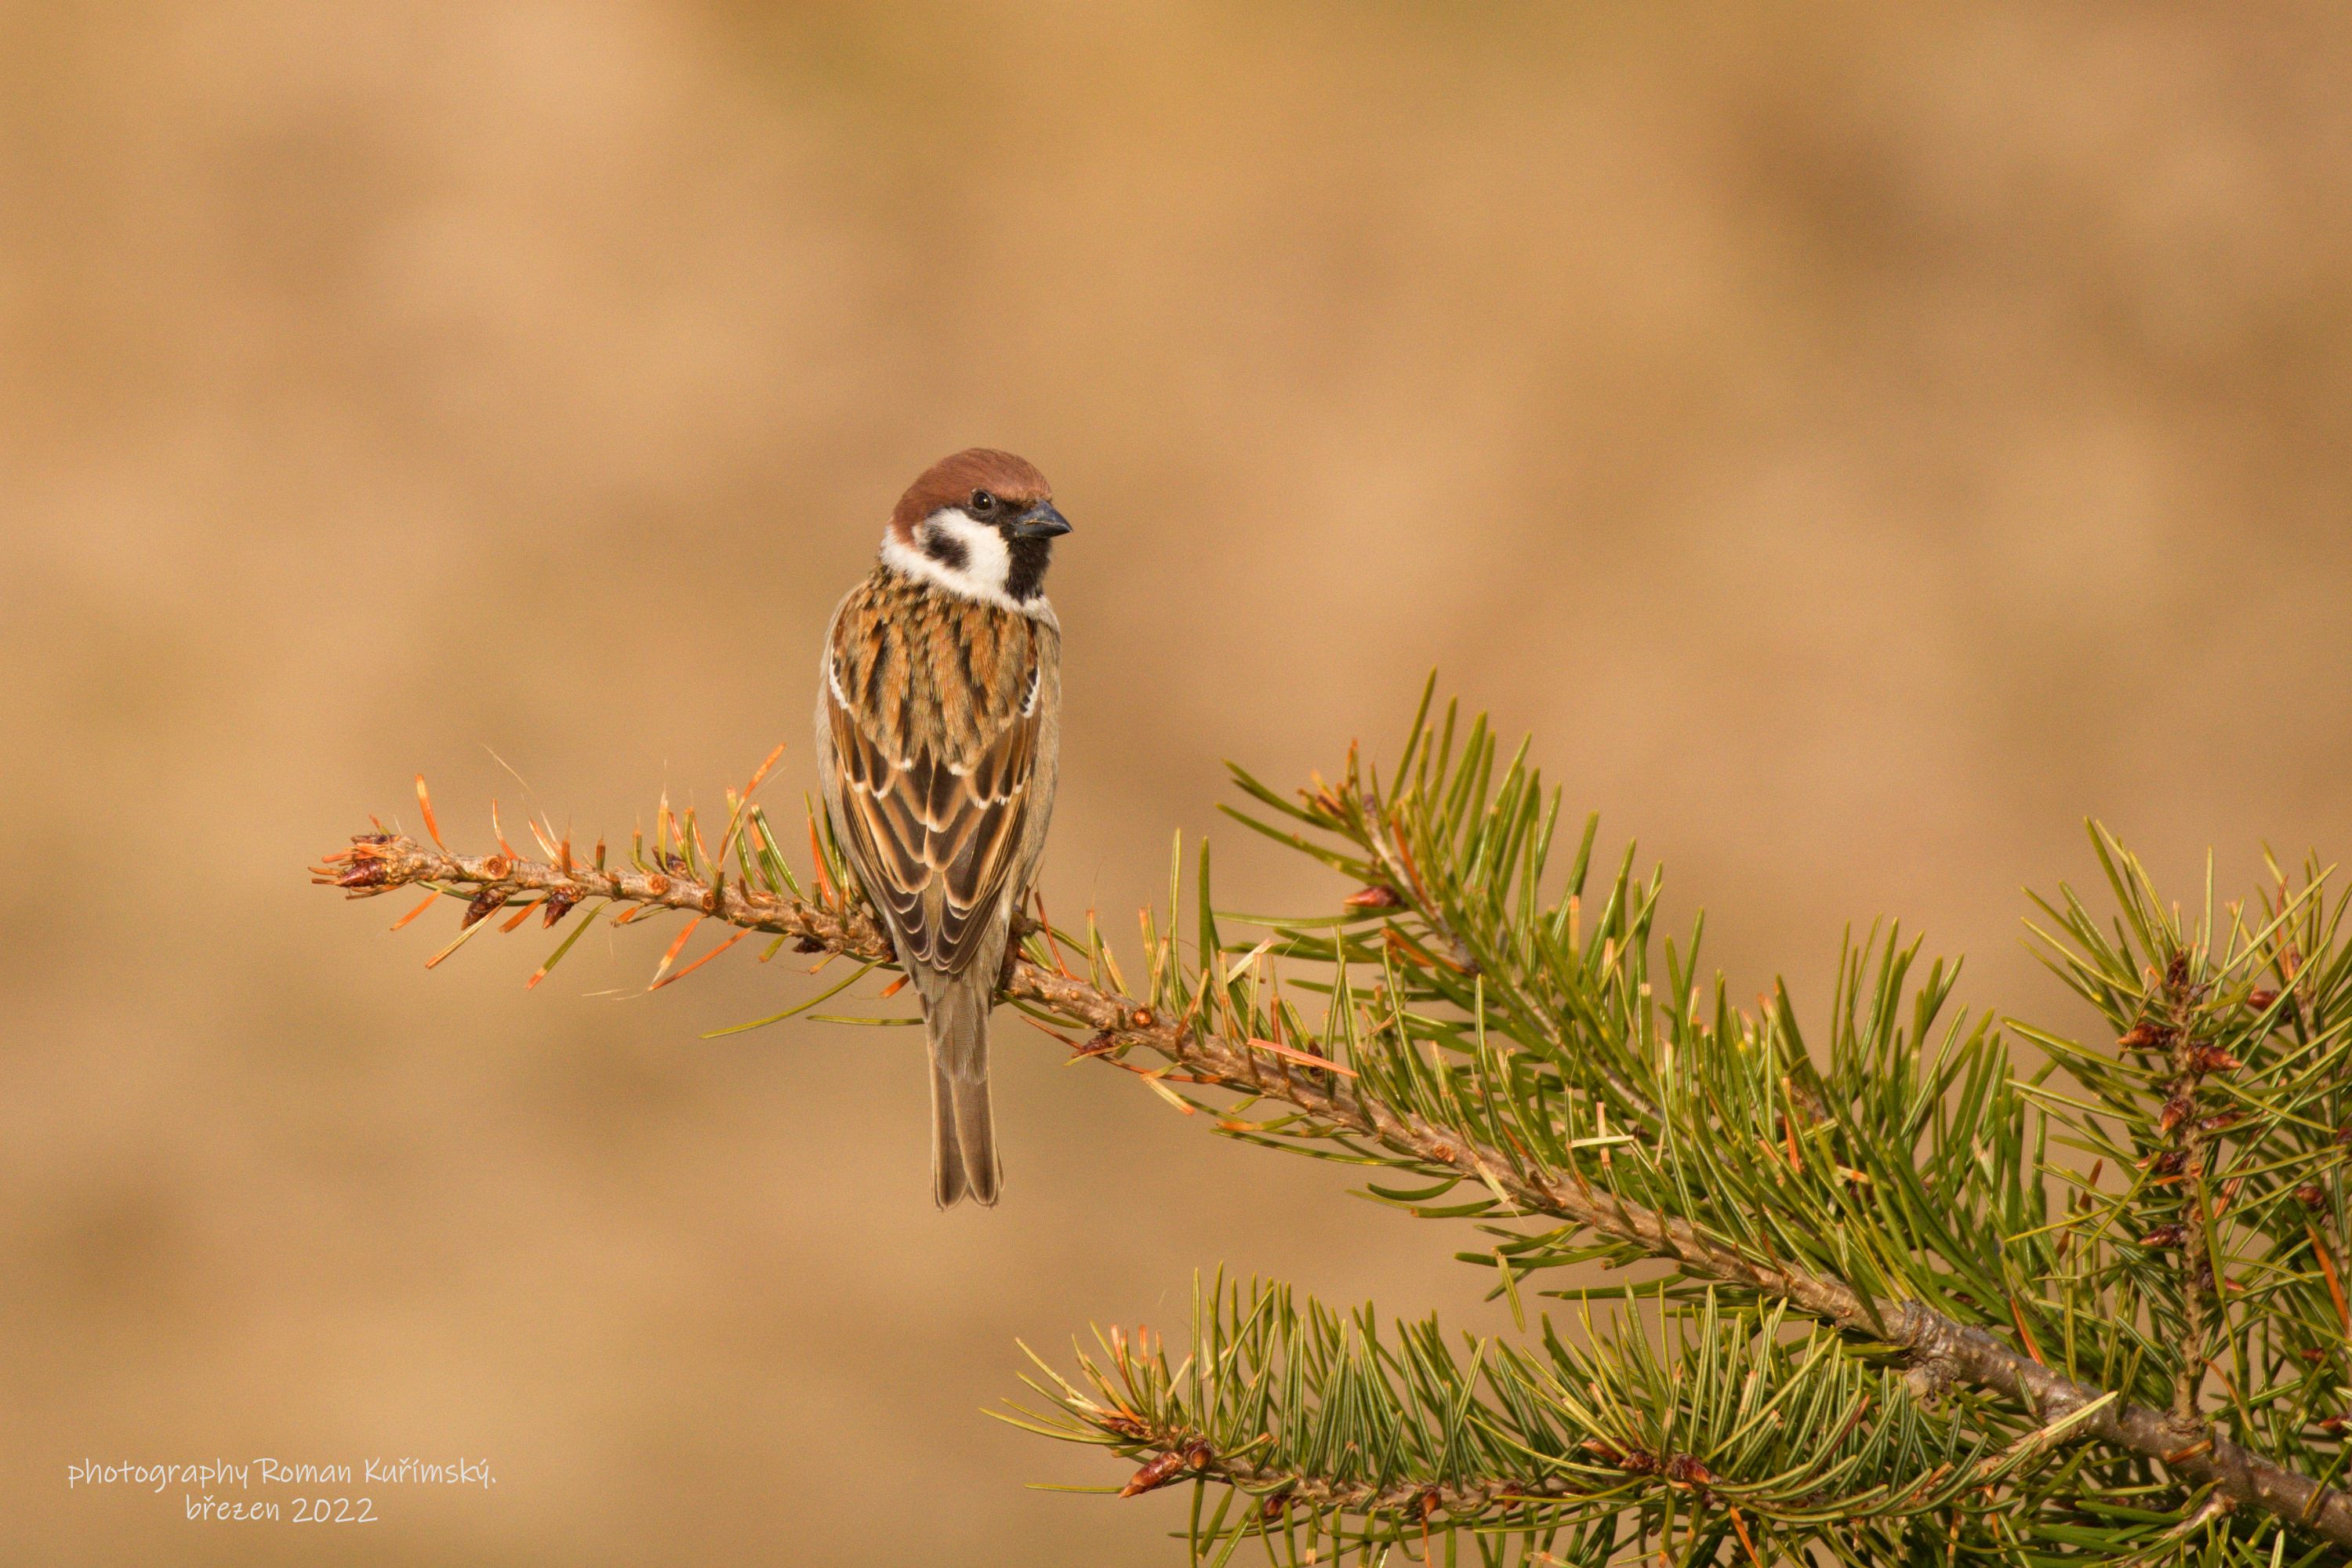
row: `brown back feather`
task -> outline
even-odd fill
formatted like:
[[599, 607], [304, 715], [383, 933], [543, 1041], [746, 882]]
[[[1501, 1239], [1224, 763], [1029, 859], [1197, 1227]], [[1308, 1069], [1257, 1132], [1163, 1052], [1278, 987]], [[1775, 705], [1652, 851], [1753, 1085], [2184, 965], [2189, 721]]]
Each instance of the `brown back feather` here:
[[[941, 973], [960, 973], [972, 960], [1019, 856], [1043, 716], [1032, 700], [1054, 627], [1024, 615], [942, 592], [879, 567], [846, 601], [835, 623], [826, 700], [832, 739], [842, 768], [842, 823], [863, 882], [907, 946], [908, 959]], [[835, 687], [853, 697], [848, 709], [833, 694]]]

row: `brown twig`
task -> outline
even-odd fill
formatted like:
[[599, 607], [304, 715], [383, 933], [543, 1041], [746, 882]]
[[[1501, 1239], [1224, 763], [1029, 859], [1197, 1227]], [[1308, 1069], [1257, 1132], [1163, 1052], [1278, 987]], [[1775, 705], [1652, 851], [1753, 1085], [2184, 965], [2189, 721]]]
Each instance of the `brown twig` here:
[[[2194, 1038], [2202, 988], [2190, 984], [2188, 955], [2175, 952], [2162, 978], [2163, 1014], [2160, 1021], [2138, 1026], [2124, 1037], [2125, 1049], [2139, 1036], [2165, 1051], [2170, 1077], [2158, 1123], [2170, 1142], [2160, 1161], [2179, 1193], [2179, 1218], [2172, 1226], [2157, 1227], [2180, 1235], [2180, 1273], [2185, 1318], [2180, 1342], [2174, 1347], [2178, 1360], [2172, 1413], [2177, 1421], [2193, 1424], [2201, 1418], [2204, 1387], [2215, 1334], [2223, 1314], [2213, 1260], [2218, 1254], [2214, 1231], [2218, 1215], [2208, 1195], [2208, 1152], [2211, 1131], [2205, 1122], [2200, 1086], [2207, 1072], [2230, 1070], [2241, 1065], [2214, 1044]], [[2154, 1244], [2158, 1231], [2151, 1231], [2146, 1240]]]
[[1318, 1512], [1341, 1511], [1365, 1517], [1387, 1514], [1412, 1518], [1423, 1523], [1441, 1513], [1463, 1520], [1477, 1516], [1498, 1503], [1538, 1505], [1600, 1494], [1612, 1483], [1557, 1475], [1522, 1482], [1498, 1479], [1451, 1485], [1405, 1480], [1385, 1484], [1341, 1481], [1298, 1469], [1258, 1464], [1247, 1458], [1218, 1455], [1202, 1434], [1187, 1430], [1148, 1431], [1132, 1417], [1103, 1411], [1102, 1425], [1126, 1440], [1144, 1462], [1119, 1495], [1133, 1496], [1189, 1479], [1205, 1479], [1225, 1484], [1262, 1500], [1262, 1519], [1276, 1520], [1286, 1506], [1303, 1505]]
[[[2352, 1546], [2352, 1495], [2288, 1470], [2231, 1442], [2200, 1421], [2131, 1404], [2041, 1364], [1986, 1331], [1943, 1317], [1917, 1301], [1874, 1301], [1843, 1282], [1748, 1254], [1705, 1236], [1690, 1224], [1562, 1177], [1529, 1170], [1446, 1129], [1401, 1115], [1338, 1076], [1309, 1070], [1265, 1075], [1250, 1043], [1205, 1033], [1128, 998], [1022, 958], [1008, 967], [1004, 994], [1093, 1030], [1105, 1054], [1123, 1046], [1148, 1048], [1199, 1081], [1288, 1103], [1318, 1121], [1428, 1166], [1442, 1167], [1488, 1185], [1524, 1213], [1562, 1220], [1673, 1263], [1685, 1273], [1786, 1301], [1818, 1320], [1897, 1346], [1942, 1381], [1965, 1382], [2004, 1399], [2046, 1426], [2102, 1402], [2071, 1430], [2168, 1466], [2181, 1479], [2297, 1524], [2339, 1545]], [[574, 903], [595, 898], [711, 917], [737, 927], [796, 937], [805, 945], [863, 962], [889, 963], [889, 942], [868, 913], [847, 902], [817, 904], [731, 885], [717, 888], [688, 876], [551, 864], [507, 856], [464, 857], [381, 831], [355, 837], [350, 848], [329, 857], [318, 879], [362, 898], [412, 885], [475, 890], [474, 907], [532, 892]]]

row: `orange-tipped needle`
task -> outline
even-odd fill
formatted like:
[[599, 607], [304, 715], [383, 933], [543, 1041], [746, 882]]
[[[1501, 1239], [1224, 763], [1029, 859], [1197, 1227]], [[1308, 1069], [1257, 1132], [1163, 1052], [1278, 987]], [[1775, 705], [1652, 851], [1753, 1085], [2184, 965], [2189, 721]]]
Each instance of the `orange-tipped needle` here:
[[719, 854], [722, 859], [733, 845], [751, 805], [751, 797], [786, 751], [786, 743], [779, 742], [754, 772], [739, 797], [730, 795], [730, 812], [728, 829], [720, 844]]
[[438, 830], [425, 778], [421, 773], [416, 775], [415, 785], [424, 821], [429, 835], [437, 847], [447, 852], [447, 847]]
[[2021, 1304], [2012, 1296], [2009, 1301], [2012, 1315], [2012, 1321], [2028, 1352], [2037, 1363], [2046, 1365], [2042, 1352], [2022, 1313]]
[[815, 816], [812, 810], [807, 820], [814, 870], [820, 890], [820, 902], [829, 907], [836, 901], [836, 894], [826, 868], [825, 858], [820, 842]]
[[1083, 1044], [1048, 1026], [1035, 1019], [1024, 1016], [1023, 1020], [1040, 1032], [1075, 1051], [1086, 1049]]
[[394, 923], [390, 931], [398, 931], [415, 921], [436, 903], [441, 896], [436, 893], [427, 895], [423, 901]]
[[1036, 908], [1040, 928], [1045, 937], [1056, 967], [1061, 976], [1066, 979], [1075, 978], [1068, 968], [1051, 924], [1043, 899], [1041, 890], [1033, 889], [1033, 896]]
[[1358, 1077], [1355, 1071], [1333, 1061], [1263, 1038], [1252, 1037], [1247, 1042], [1251, 1047], [1270, 1051], [1281, 1057], [1350, 1078]]
[[746, 930], [740, 930], [712, 950], [677, 972], [656, 979], [647, 989], [656, 990], [667, 984], [681, 980], [722, 953], [751, 933]]
[[2352, 1332], [2352, 1304], [2347, 1303], [2346, 1294], [2328, 1248], [2316, 1228], [2306, 1221], [2306, 1228], [2342, 1324], [2347, 1332]]
[[743, 795], [747, 805], [751, 796], [766, 779], [787, 748], [785, 743], [779, 742], [754, 772], [744, 789]]
[[675, 940], [661, 961], [648, 987], [649, 990], [659, 988], [663, 982], [663, 977], [685, 948], [693, 932], [701, 922], [703, 917], [698, 915], [687, 924]]
[[500, 825], [498, 803], [494, 796], [490, 803], [490, 813], [493, 822], [494, 837], [501, 851], [509, 861], [523, 859], [506, 840]]

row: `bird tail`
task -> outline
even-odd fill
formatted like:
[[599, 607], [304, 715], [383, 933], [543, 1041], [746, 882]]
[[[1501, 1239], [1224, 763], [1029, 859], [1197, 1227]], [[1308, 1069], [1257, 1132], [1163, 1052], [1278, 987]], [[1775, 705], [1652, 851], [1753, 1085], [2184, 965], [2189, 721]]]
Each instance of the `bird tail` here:
[[952, 977], [935, 994], [926, 997], [924, 1009], [932, 1071], [932, 1169], [935, 1202], [941, 1209], [953, 1205], [968, 1194], [983, 1205], [994, 1205], [999, 1196], [1001, 1173], [997, 1162], [988, 1078], [989, 1016], [993, 1000], [985, 981], [966, 974]]

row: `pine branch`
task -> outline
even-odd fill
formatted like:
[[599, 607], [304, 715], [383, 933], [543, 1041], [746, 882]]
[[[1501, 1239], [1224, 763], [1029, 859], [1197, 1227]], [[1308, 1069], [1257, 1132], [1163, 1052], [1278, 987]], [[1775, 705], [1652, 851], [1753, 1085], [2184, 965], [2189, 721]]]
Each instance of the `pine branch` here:
[[[2102, 829], [2093, 837], [2122, 918], [2095, 919], [2069, 889], [2042, 903], [2051, 967], [2116, 1029], [2112, 1044], [2084, 1044], [2021, 1027], [2083, 1086], [2090, 1098], [2050, 1097], [2064, 1142], [2099, 1158], [2062, 1226], [2080, 1245], [2052, 1283], [2053, 1294], [2124, 1317], [2143, 1310], [2168, 1369], [2171, 1410], [2197, 1413], [2215, 1383], [2227, 1400], [2216, 1419], [2292, 1469], [2314, 1466], [2330, 1481], [2342, 1465], [2343, 1360], [2352, 1321], [2335, 1259], [2344, 1255], [2339, 1186], [2348, 1142], [2342, 1085], [2352, 1034], [2352, 961], [2338, 940], [2347, 901], [2321, 898], [2326, 869], [2311, 864], [2299, 889], [2275, 869], [2277, 897], [2216, 909], [2210, 891], [2194, 920], [2159, 898], [2141, 865]], [[2099, 1166], [2112, 1164], [2127, 1177], [2120, 1194], [2100, 1190]]]
[[[1007, 963], [1004, 996], [1095, 1034], [1082, 1052], [1114, 1058], [1139, 1047], [1170, 1064], [1147, 1077], [1216, 1087], [1287, 1106], [1310, 1126], [1381, 1151], [1393, 1163], [1479, 1184], [1510, 1214], [1547, 1218], [1590, 1232], [1625, 1251], [1671, 1262], [1684, 1274], [1789, 1304], [1823, 1322], [1904, 1351], [1928, 1381], [1964, 1384], [1994, 1394], [2044, 1427], [2072, 1422], [2070, 1431], [2165, 1466], [2180, 1479], [2299, 1525], [2338, 1545], [2352, 1546], [2352, 1495], [2283, 1467], [2232, 1442], [2209, 1424], [2147, 1407], [2055, 1371], [1983, 1330], [1911, 1300], [1874, 1296], [1819, 1270], [1730, 1243], [1692, 1223], [1592, 1184], [1572, 1164], [1558, 1170], [1360, 1087], [1340, 1062], [1251, 1034], [1223, 1034], [1202, 1024], [1213, 992], [1233, 1011], [1230, 978], [1202, 987], [1181, 1014], [1140, 1002], [1097, 978], [1071, 975], [1052, 955], [1050, 933]], [[542, 910], [550, 924], [590, 900], [687, 912], [874, 964], [889, 960], [880, 929], [838, 891], [844, 882], [820, 860], [817, 898], [784, 891], [764, 851], [757, 864], [743, 847], [753, 835], [733, 820], [716, 857], [702, 857], [690, 831], [652, 868], [613, 869], [559, 852], [541, 862], [510, 853], [469, 858], [382, 831], [360, 836], [328, 861], [320, 879], [365, 897], [415, 885], [467, 900], [467, 931], [519, 900]], [[1203, 963], [1218, 947], [1204, 907]], [[1634, 1089], [1622, 1112], [1636, 1117], [1650, 1096]], [[731, 847], [740, 873], [730, 880], [724, 870]]]
[[1737, 1533], [1750, 1552], [1803, 1561], [1806, 1546], [1863, 1525], [1932, 1518], [2017, 1508], [1992, 1492], [2036, 1455], [2026, 1447], [1998, 1453], [1910, 1398], [1899, 1375], [1844, 1357], [1827, 1332], [1789, 1333], [1781, 1313], [1726, 1310], [1710, 1296], [1690, 1311], [1664, 1310], [1654, 1337], [1641, 1328], [1630, 1294], [1617, 1330], [1579, 1351], [1549, 1334], [1528, 1353], [1481, 1340], [1451, 1347], [1433, 1319], [1381, 1335], [1369, 1309], [1343, 1316], [1308, 1300], [1301, 1310], [1285, 1287], [1195, 1290], [1192, 1352], [1177, 1369], [1150, 1332], [1097, 1334], [1098, 1352], [1079, 1354], [1080, 1386], [1045, 1366], [1030, 1384], [1055, 1406], [1044, 1415], [1017, 1407], [1003, 1418], [1047, 1436], [1111, 1447], [1140, 1464], [1120, 1492], [1127, 1497], [1186, 1479], [1213, 1481], [1239, 1492], [1194, 1542], [1290, 1533], [1297, 1518], [1337, 1537], [1394, 1544], [1458, 1529], [1520, 1535], [1529, 1562], [1563, 1531], [1593, 1530], [1632, 1514], [1641, 1533]]

